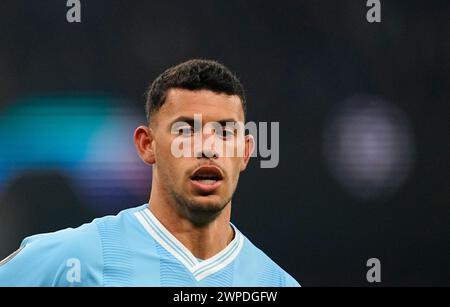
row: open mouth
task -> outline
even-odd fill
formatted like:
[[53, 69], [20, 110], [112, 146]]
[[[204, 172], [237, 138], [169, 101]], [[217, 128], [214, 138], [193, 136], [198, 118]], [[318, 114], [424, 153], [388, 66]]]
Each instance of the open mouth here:
[[197, 188], [203, 192], [211, 192], [220, 186], [222, 179], [223, 181], [223, 176], [222, 172], [218, 167], [209, 165], [205, 165], [198, 168], [194, 171], [190, 178], [192, 182]]
[[202, 166], [196, 169], [192, 175], [190, 176], [191, 180], [198, 181], [204, 184], [209, 184], [211, 185], [223, 179], [223, 176], [221, 171], [218, 167], [214, 166], [208, 166]]

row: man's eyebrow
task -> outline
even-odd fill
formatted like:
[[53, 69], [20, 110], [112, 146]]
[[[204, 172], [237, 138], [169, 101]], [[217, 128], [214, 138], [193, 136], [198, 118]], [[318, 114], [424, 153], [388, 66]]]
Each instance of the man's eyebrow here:
[[[185, 116], [180, 116], [176, 118], [171, 122], [171, 126], [176, 123], [179, 122], [185, 122], [190, 125], [193, 126], [195, 122], [194, 118], [193, 117]], [[215, 122], [219, 123], [222, 126], [226, 126], [227, 123], [235, 124], [239, 122], [238, 121], [234, 119], [230, 118], [228, 119], [223, 119]]]
[[231, 124], [233, 124], [234, 125], [238, 123], [239, 122], [233, 119], [225, 119], [223, 120], [215, 121], [218, 123], [222, 126], [226, 126], [228, 124], [226, 123]]
[[183, 122], [185, 122], [191, 125], [194, 125], [194, 119], [193, 117], [185, 116], [180, 116], [176, 118], [171, 122], [171, 126], [172, 126], [176, 123]]

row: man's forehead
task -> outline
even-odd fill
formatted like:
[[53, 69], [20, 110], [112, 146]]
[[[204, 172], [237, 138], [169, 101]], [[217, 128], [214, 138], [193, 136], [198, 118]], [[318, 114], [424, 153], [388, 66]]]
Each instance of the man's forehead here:
[[165, 103], [163, 105], [160, 110], [162, 116], [170, 118], [179, 117], [194, 118], [195, 114], [201, 114], [203, 118], [212, 121], [221, 121], [225, 119], [232, 119], [235, 121], [243, 121], [244, 117], [242, 105], [240, 98], [234, 95], [219, 94], [208, 90], [199, 90], [193, 91], [181, 89], [170, 89], [167, 94]]

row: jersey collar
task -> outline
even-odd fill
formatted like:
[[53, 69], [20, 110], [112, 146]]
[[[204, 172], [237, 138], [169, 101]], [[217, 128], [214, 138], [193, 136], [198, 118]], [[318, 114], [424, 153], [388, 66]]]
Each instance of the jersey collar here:
[[152, 213], [147, 207], [134, 213], [135, 216], [140, 223], [153, 238], [164, 248], [183, 264], [193, 275], [196, 280], [199, 281], [219, 271], [224, 268], [229, 264], [237, 257], [243, 246], [244, 240], [243, 236], [234, 225], [231, 224], [235, 232], [235, 238], [229, 243], [227, 247], [217, 254], [212, 257], [202, 261], [200, 261], [176, 238], [166, 229]]

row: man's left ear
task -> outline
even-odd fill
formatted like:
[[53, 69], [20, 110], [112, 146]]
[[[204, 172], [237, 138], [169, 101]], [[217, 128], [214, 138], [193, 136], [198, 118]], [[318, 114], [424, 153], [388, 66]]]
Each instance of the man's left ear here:
[[253, 135], [249, 134], [245, 136], [245, 140], [244, 159], [242, 160], [241, 167], [241, 171], [245, 170], [247, 166], [255, 148], [255, 143]]

